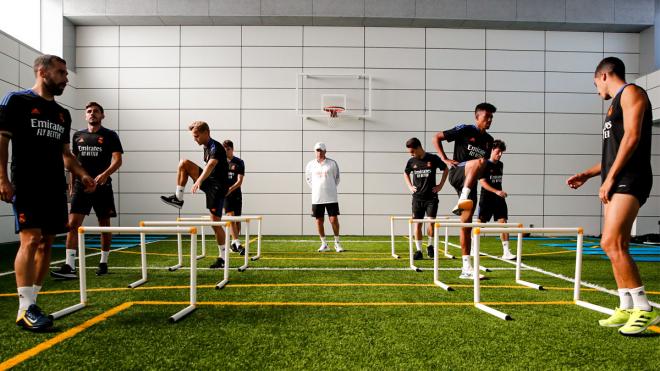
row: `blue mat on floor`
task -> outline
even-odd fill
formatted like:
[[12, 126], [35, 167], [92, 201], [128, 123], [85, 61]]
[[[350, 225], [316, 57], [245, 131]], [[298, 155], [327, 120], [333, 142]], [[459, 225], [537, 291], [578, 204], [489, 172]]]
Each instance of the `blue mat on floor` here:
[[[140, 243], [140, 235], [113, 235], [111, 249], [138, 247]], [[101, 239], [100, 235], [90, 235], [85, 238], [85, 245], [89, 248], [101, 248]], [[144, 240], [148, 243], [161, 241], [167, 239], [171, 236], [165, 235], [146, 235]], [[65, 242], [60, 243], [54, 243], [53, 248], [65, 248]]]

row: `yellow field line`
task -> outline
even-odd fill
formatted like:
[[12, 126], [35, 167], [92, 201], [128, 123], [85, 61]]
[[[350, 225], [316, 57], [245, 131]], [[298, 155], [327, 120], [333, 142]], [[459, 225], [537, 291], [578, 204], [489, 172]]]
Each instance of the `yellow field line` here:
[[522, 254], [522, 256], [534, 256], [547, 255], [562, 254], [571, 253], [575, 253], [575, 251], [567, 250], [561, 250], [563, 251], [546, 252], [534, 253], [526, 254]]
[[[241, 302], [219, 301], [217, 302], [198, 302], [197, 305], [204, 306], [298, 306], [311, 306], [326, 307], [349, 306], [473, 306], [474, 302]], [[571, 301], [548, 301], [544, 302], [528, 301], [526, 302], [482, 302], [482, 304], [491, 305], [570, 305], [575, 303]], [[136, 301], [132, 304], [139, 305], [189, 305], [188, 301]]]
[[124, 310], [129, 308], [134, 304], [131, 302], [125, 302], [81, 324], [61, 333], [54, 337], [39, 344], [34, 347], [19, 354], [7, 360], [0, 363], [0, 370], [3, 370], [11, 368], [33, 357], [57, 344], [62, 342], [82, 332], [90, 327], [111, 317]]
[[393, 261], [393, 258], [319, 258], [299, 258], [295, 257], [293, 258], [265, 257], [265, 256], [259, 259], [262, 260], [298, 260], [321, 261]]

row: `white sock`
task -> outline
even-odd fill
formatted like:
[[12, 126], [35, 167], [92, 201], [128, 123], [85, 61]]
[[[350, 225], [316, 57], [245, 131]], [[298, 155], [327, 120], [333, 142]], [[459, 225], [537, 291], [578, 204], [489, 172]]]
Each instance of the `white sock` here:
[[428, 236], [428, 245], [431, 246], [433, 245], [434, 241], [433, 236]]
[[73, 269], [75, 269], [76, 265], [76, 257], [77, 253], [76, 249], [66, 249], [66, 253], [65, 262], [68, 265]]
[[632, 309], [633, 307], [633, 300], [631, 295], [629, 291], [629, 289], [618, 289], [619, 299], [620, 297], [620, 302], [619, 309]]
[[33, 285], [33, 300], [36, 305], [37, 302], [37, 297], [39, 293], [42, 288], [42, 286], [38, 285], [34, 284], [36, 285]]
[[462, 190], [461, 194], [459, 198], [462, 199], [466, 199], [468, 198], [471, 191], [471, 189], [467, 187], [463, 187]]
[[421, 251], [422, 250], [421, 245], [422, 247], [422, 242], [418, 240], [413, 241], [415, 242], [416, 249], [417, 251]]
[[506, 255], [506, 253], [510, 253], [509, 246], [509, 241], [503, 241], [501, 242], [502, 244], [503, 251]]
[[340, 236], [335, 235], [334, 237], [334, 241], [336, 244], [340, 242]]
[[471, 258], [470, 255], [462, 255], [462, 258], [463, 270], [470, 270], [472, 269], [470, 261]]
[[175, 195], [177, 199], [181, 201], [183, 200], [184, 192], [185, 187], [177, 185], [176, 188]]
[[233, 245], [238, 245], [236, 246], [240, 245], [240, 241], [237, 239], [233, 239], [231, 243]]
[[218, 249], [219, 253], [218, 257], [225, 259], [225, 246], [223, 245], [218, 244]]
[[101, 254], [100, 263], [105, 263], [107, 264], [110, 251], [101, 251]]
[[646, 311], [652, 311], [652, 308], [645, 293], [644, 286], [640, 286], [640, 287], [629, 289], [629, 292], [632, 297], [633, 304], [635, 309], [640, 309]]
[[30, 305], [34, 304], [33, 288], [31, 285], [26, 287], [19, 287], [17, 288], [19, 299], [19, 307], [17, 315], [17, 319], [25, 311], [27, 310]]
[[327, 244], [326, 237], [324, 236], [325, 237], [320, 237], [321, 242], [322, 246], [326, 246]]

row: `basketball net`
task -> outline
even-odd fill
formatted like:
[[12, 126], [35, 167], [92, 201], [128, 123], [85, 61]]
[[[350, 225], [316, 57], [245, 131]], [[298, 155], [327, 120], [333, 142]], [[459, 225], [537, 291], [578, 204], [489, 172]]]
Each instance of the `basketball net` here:
[[325, 112], [329, 112], [328, 121], [328, 126], [334, 129], [336, 121], [338, 118], [340, 113], [344, 112], [345, 108], [340, 106], [327, 106], [323, 108]]

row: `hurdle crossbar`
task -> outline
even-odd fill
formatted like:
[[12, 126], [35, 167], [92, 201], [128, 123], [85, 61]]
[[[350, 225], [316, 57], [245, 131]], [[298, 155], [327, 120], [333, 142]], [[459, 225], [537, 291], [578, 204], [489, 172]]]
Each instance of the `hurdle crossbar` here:
[[191, 253], [190, 292], [190, 302], [189, 306], [178, 312], [169, 319], [175, 321], [187, 315], [195, 309], [196, 301], [196, 280], [197, 274], [195, 254], [197, 247], [197, 229], [194, 227], [80, 227], [78, 230], [78, 247], [80, 302], [74, 305], [52, 313], [53, 318], [57, 319], [82, 309], [88, 304], [87, 295], [86, 265], [85, 242], [85, 235], [90, 234], [113, 233], [135, 233], [140, 234], [141, 271], [142, 275], [141, 279], [130, 284], [129, 287], [133, 288], [138, 286], [147, 282], [146, 241], [145, 235], [150, 234], [189, 234], [191, 243], [190, 246]]
[[[418, 219], [407, 217], [408, 223], [408, 232], [409, 254], [409, 263], [410, 269], [420, 273], [423, 270], [414, 265], [414, 255], [413, 244], [414, 238], [412, 225], [416, 224], [444, 222], [451, 219], [451, 217], [442, 217]], [[437, 244], [437, 238], [434, 243]], [[435, 250], [436, 255], [438, 250]], [[436, 231], [434, 228], [434, 234]]]
[[[141, 225], [148, 226], [177, 226], [200, 227], [209, 226], [213, 227], [216, 226], [225, 228], [225, 248], [223, 256], [225, 262], [223, 278], [221, 281], [216, 284], [216, 289], [221, 289], [229, 282], [229, 257], [230, 255], [228, 251], [230, 240], [229, 229], [230, 221], [200, 220], [198, 221], [146, 221], [140, 222]], [[247, 263], [247, 251], [245, 257], [246, 255], [245, 263]], [[196, 256], [196, 252], [192, 254]]]
[[[410, 216], [390, 216], [391, 248], [391, 256], [396, 259], [399, 259], [400, 257], [395, 250], [395, 237], [396, 237], [394, 228], [395, 226], [395, 221], [408, 221], [413, 218]], [[433, 219], [429, 219], [429, 220], [424, 222], [432, 222], [435, 220], [439, 220], [443, 221], [450, 220], [454, 217], [448, 216], [440, 216]], [[456, 219], [457, 221], [460, 219]]]
[[[542, 286], [521, 279], [521, 264], [523, 233], [551, 234], [556, 235], [576, 235], [577, 239], [577, 244], [576, 273], [574, 293], [574, 300], [579, 306], [579, 288], [581, 265], [581, 254], [583, 243], [583, 228], [579, 227], [571, 228], [521, 228], [479, 227], [474, 229], [472, 233], [474, 242], [473, 246], [475, 250], [474, 263], [475, 265], [479, 264], [479, 255], [481, 235], [490, 234], [509, 233], [513, 233], [517, 234], [516, 282], [521, 285], [535, 289], [542, 290]], [[481, 303], [480, 290], [480, 279], [475, 275], [474, 284], [474, 299], [475, 307], [499, 318], [506, 320], [512, 319], [509, 315]], [[607, 308], [600, 307], [590, 303], [585, 303], [589, 306], [581, 305], [593, 310], [599, 310], [594, 307], [597, 307], [607, 311]]]

